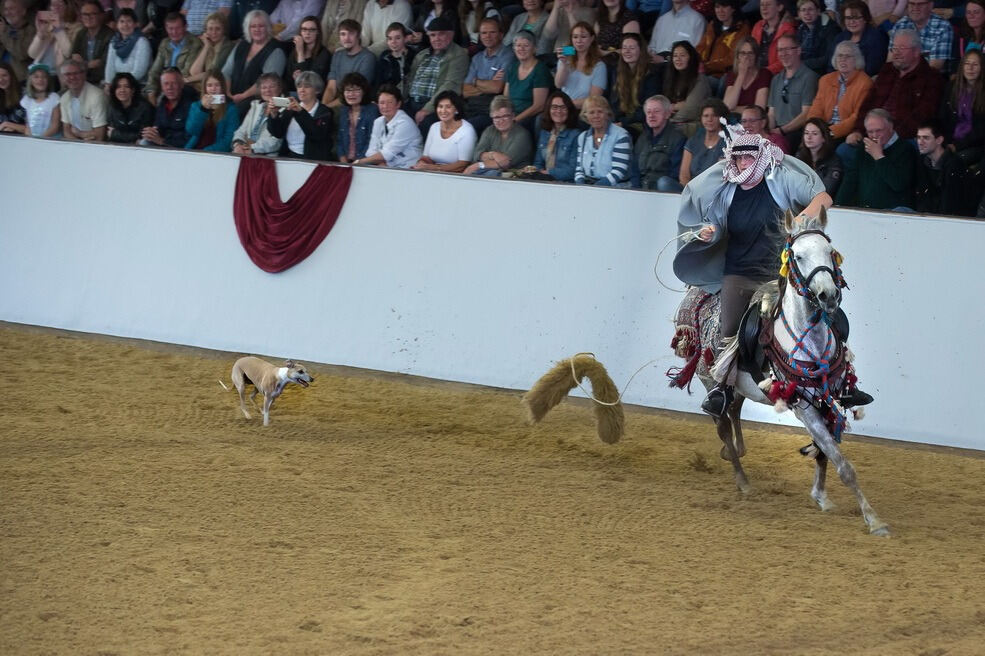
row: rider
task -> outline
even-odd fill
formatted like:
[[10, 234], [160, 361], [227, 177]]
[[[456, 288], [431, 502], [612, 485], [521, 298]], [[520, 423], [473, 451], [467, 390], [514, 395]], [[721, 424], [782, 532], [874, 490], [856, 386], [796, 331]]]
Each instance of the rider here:
[[[720, 325], [723, 349], [731, 358], [735, 350], [727, 348], [734, 340], [742, 317], [755, 290], [778, 275], [783, 239], [780, 226], [782, 209], [802, 207], [801, 217], [817, 217], [822, 207], [830, 208], [833, 202], [822, 181], [812, 168], [794, 157], [785, 157], [781, 149], [760, 135], [726, 127], [724, 158], [687, 184], [683, 192], [678, 221], [680, 234], [697, 230], [697, 237], [682, 246], [673, 263], [675, 273], [683, 282], [713, 294], [720, 291]], [[700, 407], [715, 418], [721, 417], [734, 399], [734, 368], [730, 362], [719, 361], [715, 369], [728, 375], [715, 377], [718, 383], [708, 394]]]

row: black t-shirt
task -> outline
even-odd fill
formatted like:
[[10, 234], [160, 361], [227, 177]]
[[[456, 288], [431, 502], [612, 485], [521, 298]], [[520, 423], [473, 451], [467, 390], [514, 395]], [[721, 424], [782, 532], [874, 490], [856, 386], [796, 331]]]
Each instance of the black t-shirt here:
[[724, 274], [739, 275], [759, 280], [768, 280], [777, 276], [779, 268], [779, 253], [782, 243], [779, 222], [781, 210], [771, 195], [765, 179], [747, 191], [737, 185], [727, 216], [728, 241]]

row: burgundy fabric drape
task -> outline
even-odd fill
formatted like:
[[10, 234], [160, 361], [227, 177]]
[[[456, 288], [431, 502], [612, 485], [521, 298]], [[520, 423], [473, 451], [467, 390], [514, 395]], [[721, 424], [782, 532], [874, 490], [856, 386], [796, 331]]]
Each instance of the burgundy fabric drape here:
[[352, 177], [352, 169], [348, 167], [317, 166], [304, 184], [284, 203], [280, 198], [274, 159], [243, 157], [240, 161], [233, 207], [236, 228], [242, 245], [253, 262], [262, 269], [270, 273], [281, 272], [302, 261], [314, 251], [334, 226], [348, 193]]

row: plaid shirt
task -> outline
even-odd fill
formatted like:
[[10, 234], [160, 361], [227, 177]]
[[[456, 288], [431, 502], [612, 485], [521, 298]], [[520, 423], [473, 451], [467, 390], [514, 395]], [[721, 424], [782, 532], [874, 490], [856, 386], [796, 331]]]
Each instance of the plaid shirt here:
[[928, 61], [937, 60], [942, 60], [946, 61], [952, 59], [953, 28], [949, 22], [935, 15], [931, 15], [930, 19], [922, 30], [917, 29], [915, 24], [907, 15], [900, 19], [895, 25], [890, 33], [890, 48], [892, 48], [896, 33], [900, 30], [907, 29], [917, 31], [920, 37], [922, 54]]
[[436, 53], [433, 51], [425, 56], [412, 81], [410, 87], [410, 96], [414, 99], [430, 99], [437, 87], [440, 65], [446, 51]]

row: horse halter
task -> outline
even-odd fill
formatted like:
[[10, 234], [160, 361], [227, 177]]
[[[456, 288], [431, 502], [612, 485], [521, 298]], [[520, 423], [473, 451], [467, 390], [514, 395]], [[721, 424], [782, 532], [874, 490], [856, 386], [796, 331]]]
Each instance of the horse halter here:
[[830, 245], [831, 239], [823, 230], [811, 229], [788, 236], [781, 257], [782, 264], [779, 276], [787, 278], [798, 294], [806, 298], [814, 305], [818, 305], [816, 297], [809, 287], [812, 280], [818, 273], [827, 271], [831, 276], [837, 289], [839, 304], [841, 300], [841, 289], [848, 287], [840, 268], [843, 257], [838, 251], [832, 248], [831, 253], [831, 267], [821, 265], [816, 267], [805, 277], [797, 264], [796, 259], [792, 254], [792, 246], [800, 237], [810, 234], [821, 235]]

